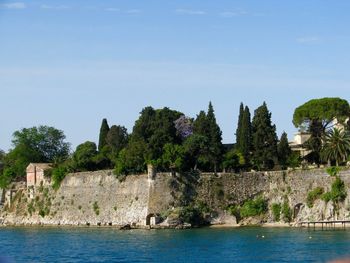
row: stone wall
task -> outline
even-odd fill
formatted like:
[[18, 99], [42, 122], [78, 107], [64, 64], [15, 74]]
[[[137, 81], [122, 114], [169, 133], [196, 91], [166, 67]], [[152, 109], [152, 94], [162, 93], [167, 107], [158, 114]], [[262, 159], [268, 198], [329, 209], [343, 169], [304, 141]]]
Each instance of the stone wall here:
[[[0, 209], [0, 220], [6, 224], [90, 225], [122, 225], [129, 224], [137, 226], [144, 226], [149, 216], [166, 214], [182, 205], [180, 199], [184, 200], [190, 205], [204, 205], [224, 218], [213, 222], [224, 223], [232, 220], [227, 214], [226, 210], [229, 205], [236, 204], [242, 204], [245, 200], [253, 198], [258, 195], [263, 195], [268, 201], [270, 206], [274, 203], [282, 203], [287, 199], [290, 207], [293, 211], [296, 206], [300, 207], [300, 211], [296, 215], [295, 221], [318, 219], [350, 219], [350, 170], [342, 171], [340, 175], [347, 188], [348, 196], [345, 201], [336, 209], [332, 204], [317, 200], [313, 208], [307, 208], [306, 203], [307, 193], [317, 187], [323, 187], [326, 191], [330, 189], [333, 179], [323, 169], [313, 170], [266, 172], [235, 174], [226, 173], [212, 174], [205, 173], [185, 178], [178, 174], [158, 173], [150, 178], [148, 174], [138, 175], [128, 175], [124, 182], [119, 182], [111, 171], [101, 171], [70, 174], [64, 179], [59, 190], [55, 191], [45, 186], [37, 188], [33, 199], [30, 198], [26, 189], [22, 187], [16, 192], [12, 192], [12, 202], [5, 202], [4, 209]], [[272, 220], [271, 214], [267, 220]]]

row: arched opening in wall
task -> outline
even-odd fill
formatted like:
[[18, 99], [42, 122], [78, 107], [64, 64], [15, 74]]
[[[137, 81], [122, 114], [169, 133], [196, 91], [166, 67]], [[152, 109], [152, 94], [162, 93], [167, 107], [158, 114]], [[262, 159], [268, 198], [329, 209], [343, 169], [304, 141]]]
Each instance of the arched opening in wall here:
[[302, 203], [299, 203], [295, 205], [293, 211], [293, 218], [295, 219], [298, 215], [303, 205]]
[[152, 214], [148, 214], [146, 218], [146, 226], [150, 226], [158, 224], [160, 221], [160, 219], [159, 214], [155, 214], [151, 213]]
[[148, 214], [146, 218], [146, 224], [147, 226], [151, 225], [151, 218], [155, 216], [154, 214]]

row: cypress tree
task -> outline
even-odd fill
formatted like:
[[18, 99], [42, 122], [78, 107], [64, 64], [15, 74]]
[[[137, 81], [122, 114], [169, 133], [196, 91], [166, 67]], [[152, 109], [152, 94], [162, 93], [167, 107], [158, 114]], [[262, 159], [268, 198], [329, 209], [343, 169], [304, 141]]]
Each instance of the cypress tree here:
[[196, 119], [193, 124], [193, 133], [204, 136], [208, 136], [208, 125], [207, 116], [205, 112], [204, 111], [200, 111], [200, 113], [198, 114]]
[[214, 171], [215, 173], [217, 170], [218, 165], [222, 158], [222, 152], [223, 148], [222, 141], [222, 133], [216, 121], [216, 117], [215, 116], [213, 107], [211, 101], [209, 104], [207, 116], [208, 127], [209, 131], [208, 137], [209, 139], [209, 143], [210, 159], [213, 165]]
[[247, 105], [245, 107], [242, 118], [241, 131], [241, 136], [239, 145], [240, 145], [239, 151], [242, 153], [246, 161], [246, 163], [248, 163], [249, 157], [251, 151], [252, 145], [252, 135], [251, 118], [250, 111]]
[[292, 152], [288, 142], [287, 132], [283, 132], [281, 136], [280, 140], [277, 147], [279, 164], [283, 167], [281, 168], [286, 168], [288, 164], [288, 160], [290, 157]]
[[238, 122], [236, 132], [236, 148], [240, 150], [241, 149], [241, 145], [242, 129], [242, 122], [244, 111], [244, 106], [242, 102], [241, 102], [239, 111]]
[[277, 140], [276, 129], [275, 125], [272, 125], [271, 118], [271, 114], [268, 110], [266, 103], [264, 101], [263, 105], [256, 109], [254, 115], [252, 123], [253, 155], [253, 162], [257, 169], [261, 169], [268, 170], [273, 168], [277, 161]]
[[103, 147], [107, 144], [106, 140], [108, 132], [109, 132], [109, 126], [107, 121], [108, 120], [104, 118], [102, 121], [102, 122], [100, 130], [99, 139], [98, 150], [101, 151]]

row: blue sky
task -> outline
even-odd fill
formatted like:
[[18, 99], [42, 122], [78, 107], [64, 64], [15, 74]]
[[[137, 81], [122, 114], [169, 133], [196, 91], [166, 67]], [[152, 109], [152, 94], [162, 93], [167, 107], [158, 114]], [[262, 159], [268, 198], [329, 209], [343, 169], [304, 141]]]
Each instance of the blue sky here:
[[41, 124], [54, 126], [63, 130], [73, 147], [87, 140], [96, 141], [102, 118], [106, 117], [110, 124], [124, 125], [130, 131], [142, 108], [149, 105], [156, 108], [168, 106], [194, 118], [200, 110], [207, 108], [209, 100], [213, 102], [218, 122], [222, 128], [224, 143], [233, 142], [240, 101], [248, 105], [252, 112], [266, 100], [279, 135], [284, 130], [291, 136], [296, 131], [291, 122], [294, 109], [311, 98], [329, 96], [350, 99], [350, 44], [349, 18], [350, 0], [329, 1], [259, 1], [210, 1], [200, 0], [166, 1], [162, 0], [94, 1], [56, 1], [42, 0], [20, 1], [0, 1], [0, 124], [0, 149], [7, 150], [11, 147], [12, 133], [16, 130]]

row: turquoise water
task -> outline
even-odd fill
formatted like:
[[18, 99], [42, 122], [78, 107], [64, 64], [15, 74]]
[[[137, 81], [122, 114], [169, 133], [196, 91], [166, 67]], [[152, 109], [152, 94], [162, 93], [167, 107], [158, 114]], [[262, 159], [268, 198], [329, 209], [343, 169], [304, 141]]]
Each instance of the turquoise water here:
[[188, 230], [140, 230], [122, 231], [105, 228], [42, 228], [0, 228], [0, 262], [149, 262], [282, 262], [325, 262], [332, 259], [350, 255], [350, 230], [309, 231], [305, 229], [273, 228], [208, 229], [208, 228]]

